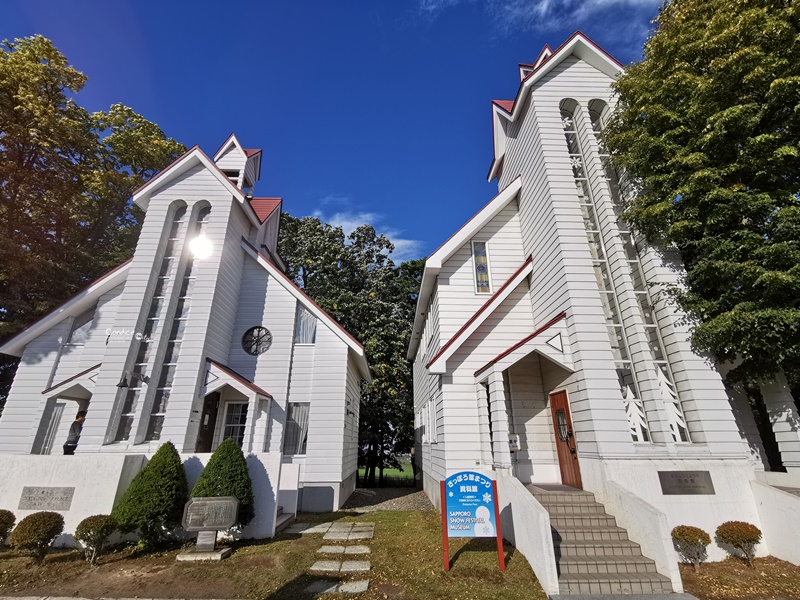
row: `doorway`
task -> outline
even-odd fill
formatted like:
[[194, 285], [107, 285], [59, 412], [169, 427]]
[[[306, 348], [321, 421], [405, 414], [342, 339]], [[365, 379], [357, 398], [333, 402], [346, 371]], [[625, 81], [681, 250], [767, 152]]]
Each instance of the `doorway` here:
[[205, 397], [201, 416], [201, 420], [195, 448], [195, 452], [200, 453], [208, 453], [212, 452], [214, 438], [220, 401], [220, 392], [214, 392]]
[[582, 489], [582, 483], [578, 456], [569, 407], [568, 397], [565, 390], [549, 394], [552, 416], [552, 420], [555, 436], [557, 453], [562, 482], [562, 484]]

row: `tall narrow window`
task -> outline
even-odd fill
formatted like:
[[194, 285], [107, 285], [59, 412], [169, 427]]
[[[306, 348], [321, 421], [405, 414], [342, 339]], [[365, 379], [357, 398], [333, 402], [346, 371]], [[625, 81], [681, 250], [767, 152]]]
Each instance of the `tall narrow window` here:
[[287, 405], [286, 429], [284, 436], [284, 443], [283, 452], [287, 455], [306, 455], [307, 441], [310, 409], [310, 403], [305, 402], [297, 403], [289, 402]]
[[473, 241], [472, 244], [474, 269], [475, 275], [475, 288], [477, 293], [491, 293], [490, 275], [487, 247], [486, 242]]
[[633, 441], [650, 441], [649, 430], [631, 362], [627, 338], [621, 318], [618, 299], [608, 262], [605, 242], [598, 222], [596, 201], [592, 193], [585, 168], [585, 156], [580, 142], [573, 111], [562, 103], [561, 117], [572, 169], [600, 296], [610, 342]]
[[314, 344], [316, 338], [317, 318], [300, 304], [298, 302], [296, 313], [294, 342], [297, 344]]
[[[145, 437], [145, 441], [155, 441], [160, 439], [167, 406], [172, 388], [188, 316], [196, 276], [194, 272], [194, 259], [188, 258], [174, 315], [171, 322], [165, 356], [162, 364]], [[210, 207], [205, 207], [199, 212], [194, 226], [193, 237], [203, 234], [207, 225], [210, 213]]]
[[222, 440], [231, 439], [241, 448], [244, 442], [248, 405], [244, 402], [230, 402], [226, 404], [226, 410], [222, 434]]
[[181, 206], [174, 212], [166, 245], [141, 340], [137, 352], [128, 388], [122, 388], [123, 397], [119, 421], [114, 441], [125, 441], [129, 439], [132, 427], [137, 404], [142, 390], [142, 385], [146, 379], [145, 375], [153, 343], [152, 339], [162, 318], [167, 292], [174, 277], [179, 253], [176, 247], [179, 243], [186, 214], [186, 206]]
[[[672, 436], [675, 441], [689, 441], [685, 418], [664, 347], [660, 329], [653, 308], [654, 303], [651, 294], [650, 283], [646, 278], [642, 264], [639, 249], [632, 233], [622, 216], [626, 202], [618, 173], [611, 163], [610, 157], [602, 140], [598, 137], [601, 158], [604, 169], [604, 179], [610, 194], [617, 219], [617, 223], [634, 287], [640, 314], [644, 325], [654, 365], [654, 371], [661, 395], [667, 406], [669, 424]], [[605, 117], [607, 113], [607, 105], [599, 101], [591, 101], [589, 113], [595, 135], [605, 128]]]

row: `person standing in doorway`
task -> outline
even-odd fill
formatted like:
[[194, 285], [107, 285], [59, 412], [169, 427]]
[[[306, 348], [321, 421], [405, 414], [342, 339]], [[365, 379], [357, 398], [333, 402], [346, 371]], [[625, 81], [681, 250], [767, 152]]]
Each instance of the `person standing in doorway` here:
[[63, 448], [64, 455], [74, 455], [82, 430], [86, 415], [86, 411], [79, 411], [76, 416], [75, 420], [70, 427], [68, 436]]

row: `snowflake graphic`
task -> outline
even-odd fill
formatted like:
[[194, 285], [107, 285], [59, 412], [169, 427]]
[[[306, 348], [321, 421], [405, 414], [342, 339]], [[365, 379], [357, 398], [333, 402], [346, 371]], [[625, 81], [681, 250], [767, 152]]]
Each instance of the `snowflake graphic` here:
[[582, 165], [582, 161], [580, 157], [576, 156], [571, 156], [570, 159], [571, 166], [574, 168], [580, 168]]
[[492, 497], [488, 492], [483, 494], [483, 501], [484, 503], [488, 503], [491, 501]]
[[449, 497], [453, 497], [454, 495], [455, 494], [451, 491], [450, 493], [449, 491]]
[[489, 535], [491, 532], [491, 528], [487, 526], [484, 526], [483, 531], [483, 532], [485, 535]]
[[573, 121], [572, 118], [567, 117], [563, 117], [562, 120], [562, 125], [565, 130], [569, 130], [572, 129], [572, 125]]

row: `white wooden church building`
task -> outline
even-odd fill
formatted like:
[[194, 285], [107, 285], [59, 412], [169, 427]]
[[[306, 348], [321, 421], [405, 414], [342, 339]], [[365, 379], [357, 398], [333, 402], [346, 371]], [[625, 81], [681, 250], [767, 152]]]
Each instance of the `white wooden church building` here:
[[[262, 151], [244, 148], [233, 134], [211, 158], [195, 146], [133, 194], [133, 201], [147, 213], [133, 257], [0, 347], [1, 353], [22, 358], [0, 421], [0, 506], [23, 516], [25, 486], [72, 490], [66, 532], [88, 514], [107, 513], [133, 476], [164, 441], [171, 441], [182, 455], [191, 483], [222, 439], [233, 438], [244, 450], [256, 491], [257, 517], [246, 536], [271, 537], [282, 512], [337, 510], [355, 488], [361, 381], [371, 378], [362, 346], [288, 279], [276, 250], [282, 200], [251, 195], [261, 170]], [[75, 456], [62, 456], [62, 447], [78, 410], [88, 411]]]
[[[647, 244], [629, 231], [619, 215], [632, 190], [618, 179], [598, 138], [614, 102], [611, 86], [624, 67], [579, 32], [554, 51], [546, 47], [533, 64], [519, 65], [520, 86], [515, 100], [492, 102], [494, 153], [488, 178], [498, 182], [499, 193], [427, 258], [408, 358], [413, 360], [417, 454], [425, 491], [439, 505], [439, 481], [459, 470], [481, 470], [498, 479], [511, 537], [530, 562], [548, 592], [560, 592], [657, 591], [657, 577], [649, 589], [608, 575], [589, 586], [584, 570], [570, 581], [566, 540], [616, 540], [621, 532], [589, 529], [584, 539], [563, 523], [544, 509], [583, 496], [560, 485], [590, 492], [631, 536], [678, 592], [681, 584], [668, 531], [678, 524], [697, 525], [711, 533], [727, 520], [751, 521], [765, 531], [760, 550], [799, 563], [800, 499], [771, 486], [800, 487], [800, 427], [796, 409], [783, 380], [762, 390], [788, 473], [764, 473], [763, 451], [746, 399], [735, 389], [729, 398], [722, 373], [692, 351], [683, 318], [661, 293], [663, 286], [677, 281], [678, 257]], [[609, 564], [622, 564], [616, 555], [612, 561], [600, 561], [587, 572], [611, 573]], [[542, 518], [557, 530], [554, 557], [549, 528]], [[715, 545], [708, 551], [714, 560], [726, 555]]]

